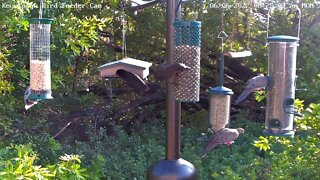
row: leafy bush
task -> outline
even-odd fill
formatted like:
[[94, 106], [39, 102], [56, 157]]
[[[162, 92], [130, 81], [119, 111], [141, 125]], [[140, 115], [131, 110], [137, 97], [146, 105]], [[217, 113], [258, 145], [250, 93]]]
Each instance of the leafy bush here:
[[93, 174], [88, 175], [85, 168], [81, 167], [81, 161], [78, 155], [65, 155], [60, 157], [60, 161], [58, 163], [44, 167], [40, 165], [36, 165], [37, 156], [32, 149], [30, 145], [14, 145], [6, 148], [0, 149], [0, 179], [24, 179], [28, 180], [41, 179], [56, 179], [67, 180], [72, 179], [76, 180], [87, 179], [96, 179], [100, 177]]

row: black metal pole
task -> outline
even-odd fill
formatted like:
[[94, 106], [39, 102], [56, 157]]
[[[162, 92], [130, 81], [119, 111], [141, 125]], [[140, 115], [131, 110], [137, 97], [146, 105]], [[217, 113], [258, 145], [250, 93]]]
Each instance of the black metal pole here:
[[[180, 111], [181, 107], [179, 102], [174, 101], [174, 94], [173, 96], [174, 88], [174, 79], [172, 78], [167, 81], [167, 108], [166, 131], [166, 160], [175, 160], [179, 159], [180, 155], [179, 156], [180, 148]], [[167, 37], [166, 41], [167, 61], [168, 64], [174, 64], [174, 30], [173, 23], [176, 17], [176, 10], [180, 11], [180, 8], [176, 8], [176, 0], [167, 0]]]
[[224, 82], [224, 53], [222, 53], [224, 52], [220, 53], [219, 58], [219, 86], [223, 86]]
[[[174, 79], [172, 78], [167, 81], [167, 104], [166, 135], [166, 155], [165, 160], [161, 160], [155, 163], [147, 169], [147, 180], [161, 180], [165, 179], [186, 180], [193, 180], [197, 179], [197, 172], [194, 166], [189, 162], [180, 158], [180, 139], [181, 109], [181, 103], [174, 101]], [[180, 6], [178, 9], [176, 6], [180, 0], [167, 0], [167, 20], [166, 24], [167, 28], [167, 36], [166, 41], [167, 49], [167, 63], [172, 64], [174, 63], [174, 28], [173, 23], [176, 18], [180, 19]]]

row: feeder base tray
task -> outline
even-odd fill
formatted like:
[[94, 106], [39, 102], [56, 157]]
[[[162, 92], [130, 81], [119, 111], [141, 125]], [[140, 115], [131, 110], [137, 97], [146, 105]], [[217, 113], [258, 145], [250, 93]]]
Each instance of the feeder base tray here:
[[37, 91], [37, 93], [31, 92], [31, 93], [28, 99], [33, 100], [49, 99], [53, 99], [51, 92], [50, 93], [48, 92], [42, 92], [38, 93]]
[[265, 129], [263, 132], [264, 135], [273, 136], [288, 137], [293, 137], [295, 133], [293, 130], [281, 130], [283, 131], [279, 130], [275, 131], [269, 129]]
[[191, 163], [187, 161], [182, 159], [177, 159], [179, 160], [161, 160], [157, 162], [148, 168], [147, 175], [147, 180], [166, 180], [164, 179], [171, 180], [196, 180], [197, 178], [197, 172], [195, 168]]

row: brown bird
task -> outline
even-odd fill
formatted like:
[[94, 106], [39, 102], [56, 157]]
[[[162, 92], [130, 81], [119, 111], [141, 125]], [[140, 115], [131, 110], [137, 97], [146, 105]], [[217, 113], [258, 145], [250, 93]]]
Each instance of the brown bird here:
[[149, 88], [143, 80], [143, 79], [138, 76], [137, 74], [121, 69], [120, 69], [116, 71], [116, 73], [120, 78], [126, 82], [128, 86], [133, 88], [137, 93], [142, 94], [148, 91], [149, 89]]
[[244, 129], [242, 128], [233, 129], [229, 128], [224, 128], [220, 130], [215, 134], [211, 137], [208, 143], [204, 149], [203, 149], [198, 157], [199, 159], [203, 157], [213, 149], [217, 146], [221, 144], [225, 144], [229, 145], [233, 144], [234, 140], [236, 140], [240, 134], [244, 133]]
[[163, 64], [159, 65], [154, 68], [154, 75], [156, 79], [161, 81], [165, 81], [174, 76], [178, 73], [182, 71], [191, 69], [191, 68], [182, 63], [177, 63], [173, 64]]
[[247, 81], [245, 89], [239, 97], [237, 98], [236, 103], [237, 104], [238, 104], [244, 100], [249, 94], [255, 91], [261, 90], [262, 89], [268, 87], [271, 81], [271, 77], [269, 76], [265, 76], [262, 74], [259, 75], [252, 78]]

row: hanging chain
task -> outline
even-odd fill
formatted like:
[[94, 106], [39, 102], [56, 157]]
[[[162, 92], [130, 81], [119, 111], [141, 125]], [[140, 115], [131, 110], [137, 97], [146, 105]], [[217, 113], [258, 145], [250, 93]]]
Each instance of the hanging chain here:
[[39, 19], [42, 19], [43, 11], [43, 0], [40, 0], [40, 4], [39, 13]]
[[126, 50], [126, 29], [125, 22], [126, 24], [125, 17], [125, 2], [122, 0], [120, 1], [121, 5], [122, 15], [121, 19], [122, 29], [122, 44], [123, 42], [122, 47], [122, 58], [126, 58], [127, 57]]
[[251, 19], [251, 18], [253, 11], [252, 13], [253, 6], [253, 2], [250, 2], [249, 10], [247, 20], [247, 38], [246, 49], [249, 50], [250, 50], [251, 33], [251, 22], [252, 24]]

